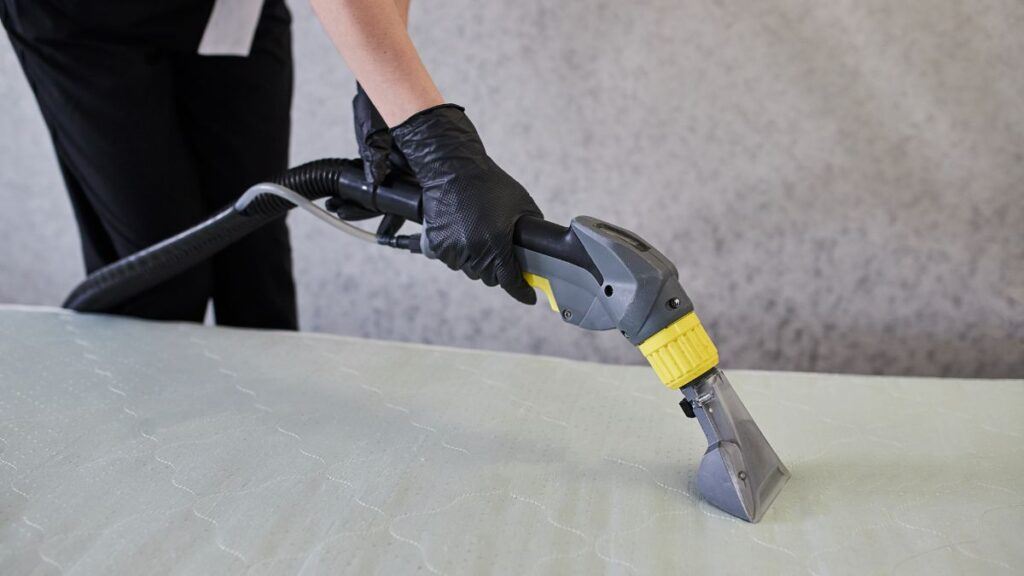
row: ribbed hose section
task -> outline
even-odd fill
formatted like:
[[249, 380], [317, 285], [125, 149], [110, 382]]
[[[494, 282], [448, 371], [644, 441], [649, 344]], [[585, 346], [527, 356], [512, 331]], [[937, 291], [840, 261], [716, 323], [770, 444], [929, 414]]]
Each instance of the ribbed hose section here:
[[[99, 312], [112, 311], [131, 298], [179, 274], [203, 261], [262, 226], [283, 215], [295, 205], [274, 195], [260, 194], [240, 212], [232, 205], [204, 221], [183, 232], [93, 272], [71, 292], [63, 304], [64, 308], [86, 312]], [[354, 161], [338, 159], [325, 159], [311, 162], [289, 170], [272, 181], [293, 190], [311, 201], [344, 192], [346, 184], [362, 178], [362, 169]]]

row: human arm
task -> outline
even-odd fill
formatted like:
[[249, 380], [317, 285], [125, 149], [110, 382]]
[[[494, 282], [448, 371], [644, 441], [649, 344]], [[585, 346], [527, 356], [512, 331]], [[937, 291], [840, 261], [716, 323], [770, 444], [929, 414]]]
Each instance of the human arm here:
[[418, 54], [406, 30], [408, 0], [310, 0], [322, 24], [362, 87], [353, 103], [357, 136], [367, 178], [374, 186], [380, 184], [393, 166], [387, 156], [396, 150], [423, 188], [423, 231], [420, 242], [423, 253], [490, 286], [499, 285], [518, 301], [532, 305], [537, 297], [523, 277], [512, 246], [516, 222], [523, 216], [543, 217], [527, 191], [488, 156], [476, 130], [460, 106], [446, 104]]
[[330, 38], [374, 104], [388, 126], [396, 126], [417, 112], [444, 103], [444, 99], [424, 65], [406, 29], [409, 5], [409, 0], [310, 0], [313, 8]]

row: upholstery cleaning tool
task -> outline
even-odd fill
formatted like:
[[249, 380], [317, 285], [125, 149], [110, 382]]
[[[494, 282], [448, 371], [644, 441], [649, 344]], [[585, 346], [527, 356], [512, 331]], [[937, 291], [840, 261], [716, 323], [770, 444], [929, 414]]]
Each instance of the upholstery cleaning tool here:
[[[566, 227], [540, 219], [520, 218], [514, 234], [515, 251], [527, 282], [546, 295], [549, 306], [563, 321], [590, 330], [616, 329], [643, 353], [664, 385], [682, 391], [681, 407], [686, 416], [697, 419], [709, 443], [695, 478], [701, 495], [712, 505], [749, 522], [758, 522], [790, 476], [718, 366], [718, 353], [679, 282], [677, 270], [667, 258], [634, 233], [594, 218], [580, 215]], [[236, 203], [186, 231], [91, 273], [69, 296], [63, 306], [78, 311], [113, 311], [131, 297], [193, 266], [262, 225], [299, 206], [357, 238], [418, 253], [420, 235], [398, 235], [405, 221], [422, 222], [421, 191], [415, 182], [393, 177], [377, 188], [366, 183], [360, 161], [331, 159], [315, 161], [289, 170], [274, 183], [258, 184], [245, 193]], [[375, 234], [332, 215], [343, 205], [369, 216], [383, 216]], [[313, 202], [326, 198], [328, 211]]]

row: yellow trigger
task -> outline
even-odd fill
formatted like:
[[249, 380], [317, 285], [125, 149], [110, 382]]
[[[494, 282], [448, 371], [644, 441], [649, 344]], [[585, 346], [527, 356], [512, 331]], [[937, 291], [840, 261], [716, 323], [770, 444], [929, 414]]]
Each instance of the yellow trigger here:
[[530, 286], [540, 290], [546, 295], [550, 307], [554, 312], [558, 313], [559, 309], [552, 290], [550, 283], [548, 279], [531, 273], [524, 273], [523, 275], [525, 280]]

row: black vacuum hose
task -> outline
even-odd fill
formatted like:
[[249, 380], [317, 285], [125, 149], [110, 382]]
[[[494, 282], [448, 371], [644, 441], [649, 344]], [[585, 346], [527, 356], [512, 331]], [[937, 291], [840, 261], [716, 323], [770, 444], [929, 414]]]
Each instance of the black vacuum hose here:
[[[93, 272], [71, 292], [63, 304], [64, 308], [86, 312], [112, 311], [132, 297], [194, 266], [264, 225], [286, 214], [295, 204], [271, 194], [259, 194], [242, 209], [230, 206], [204, 221], [183, 232]], [[357, 161], [324, 158], [291, 169], [272, 181], [296, 192], [311, 201], [331, 196], [354, 199], [363, 204], [374, 201], [363, 181], [363, 170]]]

